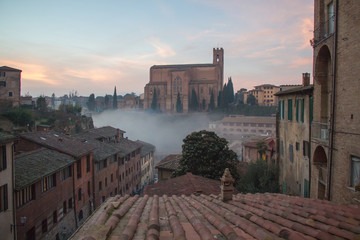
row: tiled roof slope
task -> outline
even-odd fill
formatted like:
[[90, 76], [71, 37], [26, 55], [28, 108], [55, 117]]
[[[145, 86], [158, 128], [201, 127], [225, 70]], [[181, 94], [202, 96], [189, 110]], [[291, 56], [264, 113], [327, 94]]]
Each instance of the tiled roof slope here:
[[15, 136], [5, 132], [1, 132], [0, 130], [0, 143], [7, 143], [13, 141], [17, 139]]
[[116, 196], [108, 199], [77, 231], [70, 239], [74, 240], [91, 239], [117, 239], [210, 239], [291, 239], [295, 240], [306, 239], [359, 239], [360, 227], [360, 209], [356, 208], [338, 205], [327, 201], [308, 199], [277, 194], [238, 194], [232, 200], [225, 203], [216, 196], [212, 195], [170, 196], [164, 195], [160, 197], [156, 195], [152, 197], [146, 195], [142, 197]]
[[176, 170], [179, 164], [180, 159], [182, 155], [180, 154], [172, 154], [167, 156], [158, 163], [156, 164], [156, 168], [171, 170]]
[[105, 127], [96, 128], [85, 131], [76, 135], [78, 138], [89, 139], [108, 138], [110, 138], [116, 136], [118, 130], [121, 134], [125, 133], [125, 131], [109, 126], [103, 126]]
[[21, 154], [15, 156], [15, 189], [19, 190], [36, 182], [40, 180], [44, 177], [54, 173], [68, 166], [72, 165], [75, 161], [73, 158], [65, 154], [49, 149], [39, 149], [33, 151]]
[[118, 148], [117, 148], [107, 143], [98, 141], [99, 140], [88, 140], [87, 142], [94, 146], [95, 148], [93, 151], [93, 160], [97, 162], [105, 159], [114, 155], [121, 152], [120, 151]]
[[43, 146], [68, 154], [77, 158], [89, 153], [95, 148], [92, 145], [86, 142], [83, 142], [76, 138], [61, 134], [57, 134], [52, 132], [43, 132], [39, 132], [29, 133], [24, 133], [19, 135], [20, 137], [36, 143]]
[[118, 149], [121, 151], [120, 156], [122, 157], [134, 151], [139, 148], [141, 148], [142, 144], [139, 143], [128, 139], [126, 138], [120, 138], [120, 141], [118, 142], [109, 142], [109, 144]]
[[190, 172], [185, 175], [181, 176], [158, 182], [158, 183], [150, 185], [145, 187], [144, 194], [147, 194], [151, 196], [156, 195], [161, 196], [165, 194], [170, 195], [181, 195], [202, 194], [210, 195], [211, 194], [216, 194], [216, 195], [220, 194], [220, 181], [199, 176], [191, 174]]
[[141, 157], [145, 156], [146, 155], [151, 152], [154, 152], [155, 150], [155, 146], [149, 143], [139, 140], [136, 141], [136, 142], [141, 144], [142, 145], [141, 150]]

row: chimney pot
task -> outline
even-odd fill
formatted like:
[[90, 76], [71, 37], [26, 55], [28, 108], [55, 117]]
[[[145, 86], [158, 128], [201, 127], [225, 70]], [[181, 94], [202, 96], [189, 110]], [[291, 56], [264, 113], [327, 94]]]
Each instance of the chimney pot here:
[[305, 86], [309, 86], [310, 84], [310, 73], [303, 73], [302, 76], [302, 85]]

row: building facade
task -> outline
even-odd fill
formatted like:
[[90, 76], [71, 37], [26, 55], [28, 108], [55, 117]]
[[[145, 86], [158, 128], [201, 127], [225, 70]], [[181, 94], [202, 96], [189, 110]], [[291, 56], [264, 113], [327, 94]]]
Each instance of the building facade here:
[[21, 81], [21, 74], [22, 70], [17, 69], [8, 67], [7, 66], [4, 66], [0, 67], [0, 103], [1, 101], [0, 107], [4, 104], [3, 108], [9, 105], [12, 106], [19, 106], [20, 104]]
[[280, 173], [279, 180], [282, 187], [282, 192], [285, 194], [295, 195], [309, 198], [310, 194], [310, 137], [311, 124], [313, 116], [313, 86], [309, 85], [310, 81], [310, 73], [303, 73], [303, 86], [278, 92], [277, 95], [279, 99], [279, 112], [277, 130], [277, 136], [279, 148], [278, 160]]
[[[223, 82], [224, 56], [224, 50], [221, 48], [213, 48], [213, 64], [193, 64], [171, 65], [155, 65], [150, 68], [150, 82], [145, 86], [144, 93], [144, 109], [148, 109], [152, 108], [152, 103], [156, 104], [156, 109], [167, 113], [176, 113], [176, 108], [177, 96], [179, 92], [181, 102], [183, 106], [183, 112], [186, 113], [189, 111], [189, 106], [192, 92], [195, 91], [199, 107], [202, 111], [206, 111], [210, 102], [211, 95], [214, 95], [215, 106], [217, 106], [217, 99], [219, 91], [222, 90]], [[153, 102], [154, 96], [155, 96], [157, 101]]]
[[155, 146], [146, 142], [137, 140], [139, 141], [136, 141], [141, 144], [142, 144], [141, 153], [141, 189], [143, 190], [145, 186], [149, 185], [153, 183], [154, 183], [155, 169], [154, 162], [154, 158]]
[[358, 61], [360, 53], [360, 37], [358, 33], [360, 29], [360, 9], [356, 0], [347, 1], [331, 0], [315, 0], [314, 16], [314, 38], [311, 42], [313, 47], [314, 96], [314, 120], [312, 124], [311, 139], [311, 154], [312, 158], [311, 173], [311, 197], [330, 200], [341, 203], [360, 203], [360, 193], [354, 189], [360, 184], [360, 150], [359, 146], [360, 136], [360, 112], [358, 111], [360, 103], [359, 89], [360, 83]]
[[13, 198], [14, 172], [13, 145], [15, 140], [16, 140], [15, 136], [6, 133], [0, 132], [0, 228], [1, 238], [6, 239], [13, 239], [16, 235], [16, 230], [15, 209], [13, 203]]
[[277, 104], [277, 99], [275, 95], [274, 94], [279, 91], [279, 87], [271, 84], [262, 84], [264, 85], [255, 86], [254, 89], [244, 93], [244, 103], [247, 103], [247, 98], [249, 95], [253, 95], [256, 99], [258, 105], [265, 106], [276, 106]]

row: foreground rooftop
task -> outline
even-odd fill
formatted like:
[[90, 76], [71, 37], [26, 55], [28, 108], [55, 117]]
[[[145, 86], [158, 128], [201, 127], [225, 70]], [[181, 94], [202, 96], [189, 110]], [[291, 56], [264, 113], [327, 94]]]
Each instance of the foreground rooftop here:
[[359, 239], [360, 229], [360, 208], [345, 206], [322, 200], [309, 199], [278, 194], [239, 194], [233, 196], [233, 200], [225, 202], [221, 201], [219, 196], [215, 195], [167, 196], [168, 195], [150, 197], [146, 195], [142, 197], [138, 196], [117, 196], [110, 198], [96, 210], [93, 214], [78, 230], [70, 239], [170, 239], [328, 239]]

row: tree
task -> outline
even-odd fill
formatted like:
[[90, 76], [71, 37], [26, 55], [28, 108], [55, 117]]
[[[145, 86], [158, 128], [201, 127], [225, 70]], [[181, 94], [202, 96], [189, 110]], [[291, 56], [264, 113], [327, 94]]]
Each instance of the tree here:
[[215, 108], [214, 95], [213, 91], [211, 91], [210, 100], [209, 106], [209, 110], [214, 110]]
[[256, 145], [257, 150], [259, 154], [259, 158], [265, 160], [264, 158], [266, 157], [266, 152], [268, 149], [266, 143], [263, 141], [259, 141], [261, 142], [257, 142]]
[[233, 103], [234, 101], [234, 91], [233, 86], [232, 79], [230, 76], [228, 80], [227, 91], [227, 103]]
[[152, 110], [156, 111], [157, 109], [157, 98], [156, 89], [154, 88], [153, 98], [152, 101], [151, 106]]
[[252, 106], [257, 105], [257, 101], [254, 95], [250, 94], [249, 96], [248, 94], [247, 100], [247, 104], [252, 105]]
[[87, 104], [87, 106], [90, 111], [94, 111], [95, 109], [95, 104], [96, 106], [95, 99], [95, 95], [92, 93], [89, 97]]
[[118, 107], [117, 98], [116, 85], [114, 89], [113, 100], [113, 109], [117, 109]]
[[55, 95], [53, 92], [51, 99], [51, 106], [53, 110], [55, 107]]
[[242, 177], [240, 181], [239, 188], [240, 191], [246, 193], [264, 193], [266, 192], [275, 193], [279, 192], [279, 186], [278, 182], [279, 170], [277, 165], [271, 163], [269, 164], [262, 160], [263, 159], [259, 159], [255, 162], [251, 162], [247, 167], [245, 172]]
[[44, 96], [40, 96], [40, 98], [39, 96], [36, 102], [37, 108], [40, 112], [46, 112], [47, 110], [47, 105], [46, 100]]
[[178, 167], [173, 174], [173, 176], [178, 176], [186, 174], [187, 172], [209, 178], [215, 179], [219, 179], [224, 172], [225, 168], [229, 168], [234, 179], [238, 179], [237, 166], [237, 157], [236, 153], [229, 149], [227, 140], [219, 137], [213, 132], [203, 130], [198, 132], [194, 132], [189, 135], [183, 140], [184, 144], [182, 146], [182, 157], [180, 160]]
[[190, 103], [190, 106], [189, 107], [191, 111], [198, 111], [199, 106], [196, 92], [194, 88], [193, 87], [192, 91]]
[[183, 109], [183, 105], [180, 98], [180, 95], [179, 91], [177, 95], [176, 108], [176, 112], [178, 113], [182, 113]]

